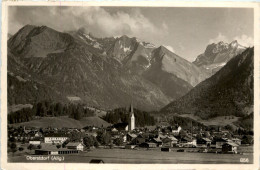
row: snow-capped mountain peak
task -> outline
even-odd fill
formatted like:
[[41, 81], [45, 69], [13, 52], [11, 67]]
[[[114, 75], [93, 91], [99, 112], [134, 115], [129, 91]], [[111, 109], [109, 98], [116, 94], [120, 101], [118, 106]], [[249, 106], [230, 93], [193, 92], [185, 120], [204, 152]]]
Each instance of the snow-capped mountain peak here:
[[239, 44], [237, 40], [235, 40], [230, 43], [229, 44], [222, 41], [208, 45], [204, 53], [199, 55], [193, 63], [200, 67], [203, 67], [207, 69], [208, 70], [212, 71], [212, 75], [213, 74], [225, 65], [230, 59], [239, 54], [243, 52], [246, 48]]

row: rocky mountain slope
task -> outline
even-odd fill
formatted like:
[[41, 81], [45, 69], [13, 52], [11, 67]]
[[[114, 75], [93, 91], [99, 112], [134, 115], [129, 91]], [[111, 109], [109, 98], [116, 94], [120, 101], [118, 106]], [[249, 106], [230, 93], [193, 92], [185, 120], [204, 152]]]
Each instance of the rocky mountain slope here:
[[244, 116], [248, 114], [252, 113], [254, 93], [253, 87], [254, 81], [254, 74], [253, 70], [254, 64], [254, 48], [248, 48], [242, 53], [233, 58], [221, 69], [214, 75], [199, 84], [189, 92], [185, 95], [179, 99], [169, 104], [161, 110], [162, 112], [183, 114], [192, 114], [199, 117], [203, 119], [214, 118], [212, 117], [232, 115], [237, 116]]
[[184, 95], [194, 86], [209, 76], [202, 69], [171, 52], [162, 46], [157, 47], [150, 43], [141, 41], [134, 37], [130, 38], [126, 36], [105, 38], [97, 38], [83, 30], [74, 31], [66, 33], [59, 32], [48, 27], [44, 26], [39, 27], [30, 25], [26, 25], [8, 40], [8, 105], [24, 104], [45, 99], [50, 99], [63, 102], [67, 102], [76, 101], [85, 103], [90, 106], [94, 106], [109, 109], [126, 106], [133, 101], [141, 110], [157, 110], [174, 100]]
[[230, 59], [243, 52], [243, 51], [247, 48], [242, 46], [235, 40], [229, 44], [222, 41], [208, 45], [204, 53], [200, 54], [193, 63], [197, 66], [200, 67], [202, 67], [206, 69], [212, 74], [214, 74], [224, 66]]

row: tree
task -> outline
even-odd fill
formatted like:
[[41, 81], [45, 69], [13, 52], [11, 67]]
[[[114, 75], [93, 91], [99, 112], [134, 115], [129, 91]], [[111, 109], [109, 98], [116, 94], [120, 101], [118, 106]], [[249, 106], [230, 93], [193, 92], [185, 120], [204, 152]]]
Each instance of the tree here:
[[37, 148], [40, 149], [43, 147], [40, 145], [38, 145]]
[[9, 140], [9, 142], [13, 142], [12, 143], [16, 142], [16, 139], [13, 137], [12, 136]]
[[62, 144], [62, 148], [65, 148], [68, 143], [69, 143], [69, 139], [65, 140]]
[[74, 132], [76, 133], [71, 133], [69, 136], [70, 141], [73, 142], [81, 142], [84, 137], [86, 136], [85, 133], [79, 132]]
[[96, 137], [92, 136], [93, 140], [94, 143], [93, 143], [96, 148], [97, 146], [98, 148], [99, 144], [97, 140]]
[[92, 137], [91, 136], [87, 136], [83, 138], [83, 142], [86, 147], [89, 148], [92, 146], [94, 146], [94, 142]]
[[107, 145], [111, 143], [111, 135], [109, 133], [105, 132], [99, 132], [97, 136], [97, 141], [102, 145]]
[[18, 149], [19, 151], [23, 151], [25, 149], [23, 147], [19, 147]]
[[179, 136], [182, 138], [186, 136], [187, 135], [185, 131], [181, 130], [179, 133]]
[[123, 144], [123, 138], [121, 137], [117, 138], [112, 142], [116, 145], [119, 146]]
[[32, 150], [33, 149], [33, 145], [31, 143], [27, 148], [27, 149]]
[[62, 145], [58, 144], [56, 146], [58, 149], [62, 147], [60, 146]]
[[16, 143], [12, 143], [10, 146], [11, 151], [13, 154], [14, 157], [14, 153], [17, 151], [17, 147]]

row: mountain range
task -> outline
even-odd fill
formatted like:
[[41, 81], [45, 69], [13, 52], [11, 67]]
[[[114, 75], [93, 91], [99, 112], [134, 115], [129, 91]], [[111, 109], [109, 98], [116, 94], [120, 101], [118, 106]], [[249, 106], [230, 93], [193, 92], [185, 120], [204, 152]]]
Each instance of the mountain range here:
[[82, 29], [76, 31], [64, 32], [60, 32], [46, 26], [40, 26], [26, 25], [15, 34], [8, 39], [8, 105], [22, 104], [26, 104], [47, 99], [63, 102], [82, 102], [92, 106], [109, 109], [128, 106], [132, 101], [139, 108], [146, 111], [153, 110], [158, 110], [170, 102], [184, 95], [196, 85], [209, 76], [205, 69], [197, 67], [196, 65], [180, 57], [163, 46], [157, 46], [140, 40], [135, 37], [131, 38], [125, 35], [119, 37], [97, 38]]
[[214, 43], [207, 46], [205, 52], [199, 55], [193, 63], [186, 60], [162, 46], [157, 46], [151, 43], [142, 41], [135, 37], [131, 38], [125, 35], [118, 37], [97, 38], [83, 29], [67, 32], [60, 32], [46, 26], [40, 26], [26, 25], [15, 34], [10, 36], [8, 43], [8, 105], [29, 104], [48, 99], [64, 103], [71, 102], [81, 102], [87, 105], [105, 109], [111, 109], [128, 106], [131, 102], [139, 109], [147, 111], [159, 110], [163, 113], [191, 114], [206, 119], [223, 115], [234, 115], [239, 116], [251, 113], [253, 104], [253, 49], [247, 49], [240, 45], [237, 41], [233, 41], [229, 44], [224, 42]]

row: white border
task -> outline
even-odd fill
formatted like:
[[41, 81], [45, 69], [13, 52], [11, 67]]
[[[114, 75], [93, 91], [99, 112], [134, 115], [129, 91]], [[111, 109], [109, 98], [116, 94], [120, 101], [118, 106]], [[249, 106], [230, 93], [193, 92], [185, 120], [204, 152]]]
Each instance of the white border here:
[[[144, 169], [251, 169], [258, 169], [259, 165], [259, 94], [259, 48], [260, 43], [259, 34], [259, 7], [257, 3], [243, 2], [164, 2], [160, 1], [154, 2], [149, 1], [127, 2], [118, 1], [108, 2], [38, 2], [2, 2], [2, 32], [1, 63], [1, 167], [8, 170], [13, 169], [40, 169], [44, 170], [49, 169], [62, 169], [66, 170], [77, 169]], [[254, 57], [254, 164], [111, 164], [97, 165], [78, 163], [8, 163], [7, 160], [7, 93], [7, 34], [8, 6], [18, 6], [68, 6], [122, 6], [165, 7], [224, 7], [235, 8], [239, 7], [244, 8], [254, 8], [254, 48], [255, 52]]]

